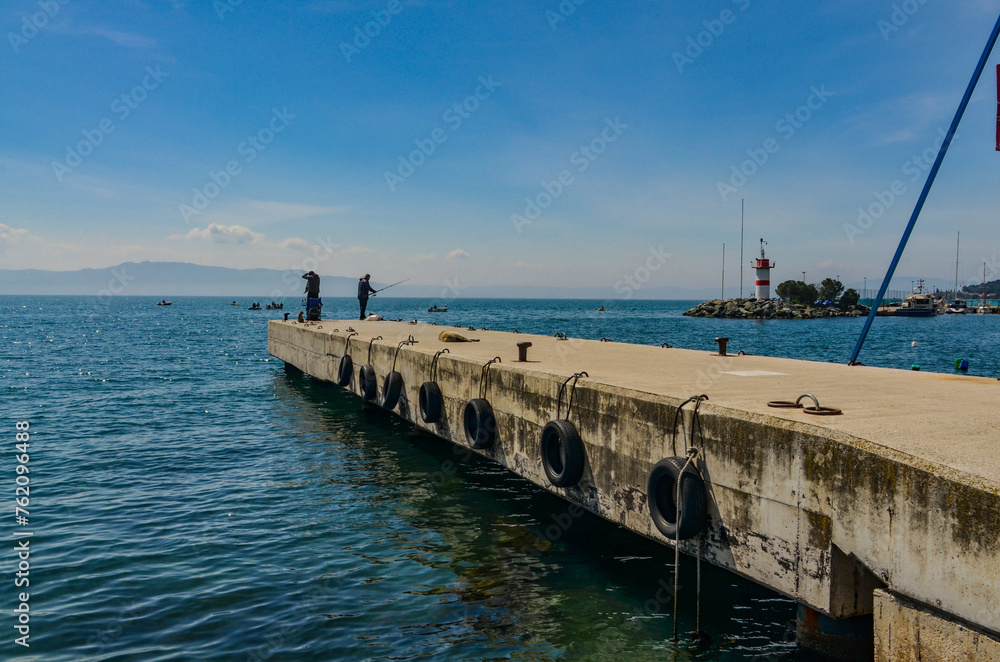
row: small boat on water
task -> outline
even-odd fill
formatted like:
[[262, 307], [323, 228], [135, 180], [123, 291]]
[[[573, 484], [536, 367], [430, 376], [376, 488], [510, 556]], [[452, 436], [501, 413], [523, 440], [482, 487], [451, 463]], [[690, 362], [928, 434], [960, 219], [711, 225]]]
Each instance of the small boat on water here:
[[259, 302], [255, 302], [247, 309], [250, 310], [261, 310], [263, 309], [260, 304]]
[[272, 301], [271, 303], [266, 306], [266, 309], [271, 310], [278, 310], [283, 309], [283, 303], [276, 303]]
[[162, 300], [156, 304], [159, 306], [167, 306], [172, 305], [173, 301]]
[[438, 307], [436, 304], [429, 308], [428, 307], [428, 312], [447, 312], [448, 310], [448, 306], [446, 305], [443, 307]]
[[934, 300], [931, 294], [924, 291], [923, 279], [920, 279], [914, 293], [906, 296], [902, 304], [895, 311], [895, 316], [914, 317], [931, 317], [936, 315], [938, 311]]
[[234, 301], [229, 305], [234, 306], [238, 306], [239, 304], [235, 301]]
[[966, 300], [956, 299], [947, 305], [944, 311], [947, 314], [967, 314], [969, 311]]

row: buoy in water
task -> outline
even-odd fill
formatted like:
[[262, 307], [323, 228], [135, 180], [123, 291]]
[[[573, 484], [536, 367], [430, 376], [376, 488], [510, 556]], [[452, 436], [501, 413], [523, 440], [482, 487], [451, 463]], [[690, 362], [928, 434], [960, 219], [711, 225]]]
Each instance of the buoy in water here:
[[911, 343], [911, 347], [915, 348], [918, 347], [918, 342], [916, 341], [912, 341]]

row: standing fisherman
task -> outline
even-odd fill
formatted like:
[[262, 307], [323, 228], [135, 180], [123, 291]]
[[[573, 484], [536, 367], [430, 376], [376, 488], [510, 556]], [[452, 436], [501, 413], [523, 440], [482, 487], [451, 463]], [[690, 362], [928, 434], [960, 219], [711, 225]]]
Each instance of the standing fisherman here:
[[318, 321], [320, 318], [320, 311], [322, 306], [322, 302], [319, 298], [320, 286], [320, 276], [311, 270], [301, 277], [307, 280], [305, 292], [307, 296], [306, 303], [306, 307], [308, 319], [312, 321]]
[[378, 292], [369, 284], [370, 274], [366, 274], [359, 280], [358, 291], [358, 296], [360, 307], [360, 320], [365, 320], [366, 316], [365, 313], [368, 301], [369, 293], [374, 294]]

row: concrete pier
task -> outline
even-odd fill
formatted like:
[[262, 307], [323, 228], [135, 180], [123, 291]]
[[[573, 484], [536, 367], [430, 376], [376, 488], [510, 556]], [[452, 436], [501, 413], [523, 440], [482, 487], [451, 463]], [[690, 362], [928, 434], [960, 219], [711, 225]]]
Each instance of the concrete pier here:
[[[702, 535], [679, 542], [683, 552], [700, 553], [703, 559], [791, 597], [816, 617], [841, 620], [873, 617], [872, 633], [887, 632], [889, 618], [918, 625], [925, 609], [949, 626], [934, 630], [968, 656], [935, 658], [919, 636], [905, 639], [916, 657], [893, 657], [891, 637], [879, 637], [879, 659], [976, 659], [975, 650], [994, 650], [1000, 640], [1000, 419], [1000, 380], [742, 355], [719, 356], [710, 337], [701, 351], [462, 329], [424, 324], [330, 320], [307, 324], [274, 320], [269, 325], [269, 353], [317, 379], [335, 381], [341, 356], [353, 358], [353, 392], [357, 392], [358, 371], [370, 354], [379, 391], [394, 362], [404, 385], [394, 412], [438, 436], [467, 447], [463, 417], [467, 402], [484, 394], [495, 414], [497, 441], [479, 452], [542, 487], [606, 519], [671, 547], [673, 543], [653, 525], [646, 491], [652, 468], [664, 458], [684, 456], [687, 444], [698, 448], [695, 464], [706, 486], [708, 519]], [[545, 472], [541, 455], [541, 431], [558, 413], [577, 428], [586, 453], [582, 476], [575, 486], [555, 487]], [[430, 379], [432, 357], [445, 347], [451, 351], [438, 358], [436, 380], [443, 397], [443, 415], [437, 423], [423, 423], [418, 406], [420, 384]], [[698, 434], [671, 433], [676, 410], [693, 394], [709, 396], [698, 406]], [[821, 416], [767, 406], [769, 401], [793, 401], [805, 392], [814, 395], [822, 406], [841, 409], [842, 415]], [[437, 336], [446, 329], [480, 341], [473, 343], [442, 342]], [[694, 428], [693, 406], [688, 405], [679, 416], [688, 433]], [[568, 385], [560, 406], [557, 396], [569, 377], [583, 370], [588, 375]], [[496, 356], [502, 361], [490, 365], [488, 385], [480, 384], [484, 365]], [[518, 343], [531, 342], [526, 362], [518, 362]], [[875, 610], [875, 592], [895, 599]], [[809, 644], [822, 648], [823, 626]], [[396, 348], [411, 335], [416, 344]], [[568, 391], [574, 396], [568, 417]]]

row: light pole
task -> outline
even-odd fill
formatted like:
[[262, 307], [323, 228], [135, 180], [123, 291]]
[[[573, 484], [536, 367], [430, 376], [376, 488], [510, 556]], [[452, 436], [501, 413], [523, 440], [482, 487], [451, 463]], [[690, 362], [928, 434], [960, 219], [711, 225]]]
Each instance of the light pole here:
[[867, 277], [864, 277], [864, 286], [863, 290], [864, 290], [863, 298], [867, 300], [867, 288], [866, 284], [867, 280]]
[[802, 271], [803, 279], [803, 283], [805, 283], [805, 281], [806, 271]]

